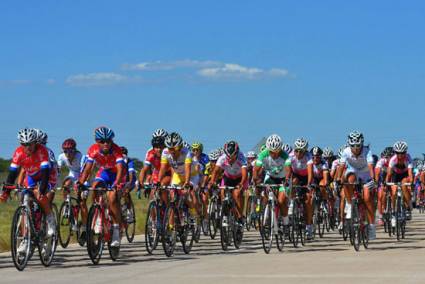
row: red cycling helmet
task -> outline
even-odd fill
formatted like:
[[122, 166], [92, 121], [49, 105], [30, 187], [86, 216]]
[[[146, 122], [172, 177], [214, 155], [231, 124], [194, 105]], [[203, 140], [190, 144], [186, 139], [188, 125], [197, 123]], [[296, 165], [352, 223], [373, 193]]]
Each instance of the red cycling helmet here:
[[68, 139], [66, 139], [62, 144], [62, 149], [75, 149], [76, 147], [76, 141], [74, 139], [70, 138]]

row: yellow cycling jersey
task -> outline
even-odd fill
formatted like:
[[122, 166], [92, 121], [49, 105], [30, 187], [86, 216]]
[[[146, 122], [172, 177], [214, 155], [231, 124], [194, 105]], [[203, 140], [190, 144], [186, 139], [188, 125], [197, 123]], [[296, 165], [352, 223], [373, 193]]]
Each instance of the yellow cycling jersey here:
[[174, 173], [180, 176], [184, 177], [185, 173], [185, 165], [187, 164], [191, 164], [191, 176], [197, 175], [198, 173], [195, 166], [194, 167], [194, 162], [192, 157], [192, 153], [186, 148], [183, 147], [180, 151], [180, 154], [177, 159], [173, 158], [173, 157], [167, 148], [163, 150], [161, 157], [161, 164], [169, 164], [173, 170]]

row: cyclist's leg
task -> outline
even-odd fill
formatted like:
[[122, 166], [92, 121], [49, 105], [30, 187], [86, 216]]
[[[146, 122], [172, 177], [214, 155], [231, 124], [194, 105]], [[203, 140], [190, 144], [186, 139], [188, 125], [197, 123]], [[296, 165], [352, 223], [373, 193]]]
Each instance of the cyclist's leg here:
[[[354, 187], [355, 186], [349, 185], [344, 185], [344, 194], [346, 203], [345, 208], [347, 220], [351, 218], [351, 200], [353, 195]], [[349, 183], [356, 183], [357, 181], [357, 177], [355, 173], [353, 172], [347, 172], [345, 178], [345, 180]]]

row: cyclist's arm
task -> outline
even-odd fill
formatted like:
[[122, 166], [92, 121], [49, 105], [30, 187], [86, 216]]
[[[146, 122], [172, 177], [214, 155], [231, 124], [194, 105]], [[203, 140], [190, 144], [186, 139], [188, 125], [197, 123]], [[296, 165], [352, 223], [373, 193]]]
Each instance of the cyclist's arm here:
[[310, 162], [307, 166], [308, 177], [307, 182], [308, 185], [311, 185], [313, 181], [313, 164], [311, 163]]
[[378, 183], [379, 175], [380, 177], [381, 168], [379, 167], [375, 167], [375, 182]]
[[256, 185], [259, 181], [259, 174], [261, 170], [262, 167], [260, 166], [255, 165], [255, 167], [253, 169], [253, 180], [255, 184], [256, 182]]
[[248, 175], [247, 173], [247, 169], [246, 167], [242, 167], [241, 170], [242, 177], [241, 180], [240, 184], [242, 188], [244, 184], [245, 186], [247, 179]]
[[369, 163], [368, 166], [370, 174], [370, 175], [373, 181], [375, 179], [375, 175], [374, 168], [373, 164]]
[[414, 180], [413, 172], [412, 168], [408, 168], [408, 174], [409, 182], [413, 182]]
[[18, 179], [17, 183], [18, 185], [22, 185], [24, 184], [25, 172], [22, 168], [19, 171]]
[[146, 177], [146, 175], [150, 170], [150, 166], [145, 164], [140, 173], [139, 178], [139, 184], [142, 185], [143, 185]]
[[393, 171], [392, 167], [388, 167], [387, 170], [387, 174], [385, 180], [386, 182], [390, 182], [392, 178]]
[[191, 173], [192, 163], [193, 162], [186, 162], [185, 165], [185, 184], [189, 184], [190, 180]]
[[89, 162], [88, 161], [84, 167], [83, 173], [82, 173], [80, 178], [79, 181], [80, 184], [84, 184], [84, 183], [88, 178], [89, 177], [94, 166], [94, 163]]
[[209, 182], [209, 186], [212, 186], [215, 182], [219, 174], [222, 169], [216, 165], [214, 168], [211, 178]]
[[116, 164], [117, 173], [116, 178], [114, 184], [117, 185], [121, 182], [123, 175], [124, 170], [124, 166], [123, 163], [120, 162]]
[[329, 176], [329, 170], [324, 170], [323, 173], [324, 181], [326, 185], [329, 185], [330, 182], [328, 181], [330, 181]]
[[170, 166], [169, 164], [164, 162], [165, 163], [161, 162], [160, 169], [158, 176], [158, 180], [162, 185], [166, 185], [164, 184], [162, 184], [162, 181], [164, 177], [166, 172], [169, 170]]

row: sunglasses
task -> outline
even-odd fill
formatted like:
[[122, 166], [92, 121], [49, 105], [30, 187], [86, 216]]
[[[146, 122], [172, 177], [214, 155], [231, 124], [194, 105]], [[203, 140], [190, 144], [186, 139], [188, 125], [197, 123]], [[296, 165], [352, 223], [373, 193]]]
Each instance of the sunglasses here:
[[104, 144], [109, 144], [113, 141], [109, 139], [107, 140], [105, 140], [101, 139], [103, 140], [96, 140], [97, 143]]
[[360, 148], [363, 146], [360, 144], [353, 144], [355, 145], [350, 145], [351, 148]]
[[402, 155], [406, 154], [406, 152], [396, 152], [396, 155]]
[[297, 153], [302, 153], [306, 151], [302, 149], [301, 149], [295, 149], [294, 152]]
[[33, 145], [36, 143], [22, 143], [20, 144], [24, 147], [28, 147]]
[[64, 149], [63, 152], [66, 153], [74, 153], [74, 149]]

